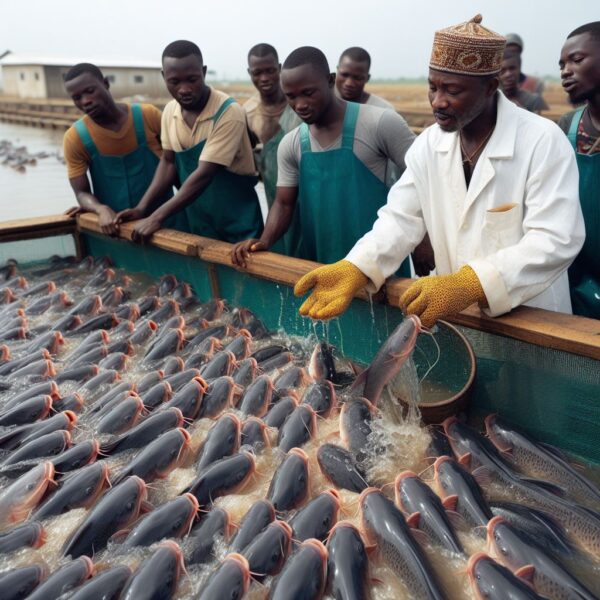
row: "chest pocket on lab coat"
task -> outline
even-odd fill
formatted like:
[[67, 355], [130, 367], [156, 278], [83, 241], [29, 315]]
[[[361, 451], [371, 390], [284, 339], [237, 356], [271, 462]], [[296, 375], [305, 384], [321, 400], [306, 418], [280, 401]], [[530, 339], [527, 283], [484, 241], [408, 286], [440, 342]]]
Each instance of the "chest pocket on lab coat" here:
[[520, 205], [513, 203], [509, 203], [487, 210], [485, 214], [485, 219], [483, 229], [483, 244], [486, 248], [488, 252], [495, 252], [501, 249], [515, 244], [523, 237], [522, 224], [522, 209]]

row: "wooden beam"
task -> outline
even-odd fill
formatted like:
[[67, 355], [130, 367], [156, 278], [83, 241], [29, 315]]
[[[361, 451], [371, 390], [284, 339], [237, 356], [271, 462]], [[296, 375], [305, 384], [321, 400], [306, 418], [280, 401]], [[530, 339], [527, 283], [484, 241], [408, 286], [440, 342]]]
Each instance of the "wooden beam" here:
[[[232, 244], [202, 237], [197, 237], [198, 256], [205, 262], [218, 264], [230, 267], [242, 272], [247, 273], [265, 279], [293, 287], [302, 276], [314, 269], [323, 265], [315, 262], [290, 257], [270, 252], [263, 252], [252, 254], [248, 259], [246, 268], [240, 268], [233, 264], [231, 257]], [[357, 294], [357, 298], [368, 301], [369, 297], [367, 292], [362, 291]], [[373, 296], [374, 301], [383, 301], [384, 296], [383, 291]]]
[[76, 227], [75, 219], [63, 214], [13, 220], [0, 222], [0, 241], [4, 242], [71, 234], [76, 232]]
[[[528, 307], [520, 307], [503, 316], [495, 318], [489, 317], [474, 305], [447, 321], [474, 329], [520, 340], [537, 345], [556, 349], [600, 360], [600, 321]], [[223, 265], [257, 277], [292, 287], [300, 278], [320, 264], [267, 252], [252, 254], [245, 269], [236, 268], [231, 261], [231, 244], [203, 237], [167, 230], [160, 230], [151, 239], [150, 243], [164, 249], [198, 257], [207, 263]], [[380, 292], [373, 299], [377, 302], [383, 302], [399, 308], [400, 297], [413, 280], [391, 278]], [[100, 233], [96, 215], [82, 214], [78, 218], [80, 228]], [[123, 239], [130, 239], [132, 224], [122, 225], [120, 234]], [[368, 295], [361, 291], [356, 297], [368, 301]], [[182, 251], [189, 243], [194, 245], [193, 251]]]
[[[197, 242], [198, 236], [193, 235], [171, 229], [161, 229], [150, 237], [149, 244], [168, 251], [189, 256], [197, 256]], [[102, 234], [97, 215], [90, 213], [84, 213], [77, 216], [77, 222], [80, 229]], [[136, 221], [120, 224], [118, 237], [128, 241], [132, 241], [132, 234]]]
[[[546, 347], [558, 349], [576, 354], [587, 356], [600, 360], [600, 320], [591, 319], [540, 309], [521, 306], [500, 317], [493, 318], [488, 316], [474, 305], [461, 313], [447, 320], [451, 323], [516, 339]], [[409, 279], [390, 279], [385, 286], [387, 304], [394, 306], [400, 306], [400, 297], [413, 281]]]

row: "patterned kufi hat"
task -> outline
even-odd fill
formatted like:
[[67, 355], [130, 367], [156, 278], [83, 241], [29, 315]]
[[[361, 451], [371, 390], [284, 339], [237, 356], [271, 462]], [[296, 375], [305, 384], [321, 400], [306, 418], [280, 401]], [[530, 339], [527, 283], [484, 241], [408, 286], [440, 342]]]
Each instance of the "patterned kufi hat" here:
[[500, 70], [506, 42], [505, 38], [481, 25], [482, 15], [477, 15], [467, 22], [440, 30], [435, 32], [429, 68], [447, 72], [460, 74], [482, 76], [498, 74]]

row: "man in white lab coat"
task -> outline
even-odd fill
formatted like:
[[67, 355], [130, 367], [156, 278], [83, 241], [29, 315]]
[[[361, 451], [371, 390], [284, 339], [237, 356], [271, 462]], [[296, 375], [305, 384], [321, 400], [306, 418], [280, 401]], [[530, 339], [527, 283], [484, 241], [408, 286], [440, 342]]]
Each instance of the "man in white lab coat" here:
[[314, 289], [299, 311], [316, 319], [332, 318], [342, 313], [360, 288], [376, 291], [429, 231], [438, 275], [418, 279], [400, 299], [405, 312], [418, 315], [426, 327], [477, 302], [492, 316], [501, 315], [522, 304], [571, 313], [567, 269], [581, 248], [585, 235], [578, 195], [578, 177], [574, 154], [559, 128], [550, 121], [515, 106], [497, 88], [505, 41], [502, 37], [482, 26], [480, 14], [470, 21], [435, 33], [429, 73], [429, 99], [437, 122], [420, 135], [406, 154], [406, 172], [389, 192], [387, 204], [381, 208], [372, 230], [360, 239], [344, 260], [312, 271], [296, 283], [297, 296]]

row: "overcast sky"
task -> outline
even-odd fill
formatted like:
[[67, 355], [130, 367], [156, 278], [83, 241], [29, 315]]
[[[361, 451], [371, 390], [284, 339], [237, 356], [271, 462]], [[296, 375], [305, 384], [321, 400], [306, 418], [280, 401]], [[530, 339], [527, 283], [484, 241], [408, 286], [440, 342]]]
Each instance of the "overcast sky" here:
[[73, 62], [92, 58], [124, 58], [158, 60], [165, 45], [176, 39], [188, 39], [197, 43], [202, 50], [206, 64], [223, 78], [246, 78], [246, 53], [254, 43], [269, 42], [277, 48], [282, 59], [297, 46], [314, 45], [325, 51], [333, 70], [342, 49], [356, 45], [365, 47], [372, 55], [372, 78], [420, 77], [426, 74], [433, 33], [437, 29], [467, 20], [479, 12], [484, 16], [483, 24], [499, 33], [518, 32], [525, 41], [523, 68], [526, 73], [557, 76], [559, 51], [567, 34], [577, 26], [600, 18], [600, 0], [478, 0], [410, 0], [348, 0], [344, 1], [316, 0], [291, 1], [281, 0], [169, 0], [98, 0], [91, 2], [68, 0], [0, 0], [0, 54], [6, 49], [29, 55], [72, 57]]

